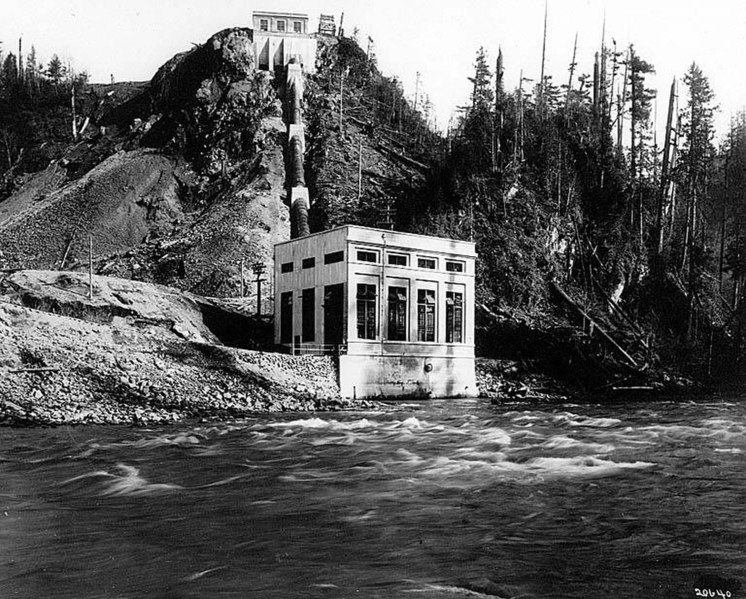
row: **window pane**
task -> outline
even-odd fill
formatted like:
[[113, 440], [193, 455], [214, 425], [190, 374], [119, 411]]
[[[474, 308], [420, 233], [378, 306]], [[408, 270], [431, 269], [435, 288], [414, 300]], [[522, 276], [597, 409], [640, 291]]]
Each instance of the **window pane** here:
[[357, 320], [358, 338], [363, 339], [376, 339], [376, 285], [372, 284], [357, 284]]
[[388, 298], [388, 339], [396, 341], [405, 341], [407, 338], [407, 289], [404, 287], [389, 287]]
[[424, 290], [420, 289], [418, 292], [418, 304], [417, 308], [418, 320], [418, 341], [435, 342], [435, 290]]
[[446, 261], [446, 271], [453, 272], [463, 272], [464, 268], [464, 264], [462, 262], [450, 261]]
[[283, 263], [281, 266], [281, 273], [286, 273], [293, 272], [293, 262], [289, 262], [287, 263]]
[[405, 255], [390, 254], [388, 257], [388, 263], [391, 265], [403, 266], [407, 266], [408, 262], [407, 256]]
[[434, 259], [424, 258], [418, 258], [418, 267], [423, 268], [431, 269], [435, 269], [436, 268], [436, 264]]
[[302, 33], [302, 23], [298, 21], [295, 21], [294, 24], [294, 32], [297, 33]]
[[315, 265], [315, 259], [314, 257], [310, 257], [302, 260], [302, 268], [304, 269], [313, 268]]
[[344, 251], [340, 251], [336, 252], [325, 254], [324, 261], [325, 264], [330, 264], [340, 262], [344, 260]]
[[376, 263], [378, 262], [378, 256], [377, 252], [373, 251], [366, 251], [358, 250], [357, 253], [357, 260], [362, 261]]
[[455, 292], [446, 292], [446, 343], [463, 343], [463, 294]]

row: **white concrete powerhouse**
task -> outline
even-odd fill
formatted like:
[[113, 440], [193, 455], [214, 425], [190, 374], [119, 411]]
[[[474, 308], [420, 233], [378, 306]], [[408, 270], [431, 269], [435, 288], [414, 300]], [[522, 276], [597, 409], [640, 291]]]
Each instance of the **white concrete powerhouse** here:
[[434, 397], [473, 396], [477, 394], [474, 370], [474, 274], [476, 253], [474, 243], [350, 225], [295, 239], [275, 245], [275, 343], [300, 353], [338, 353], [340, 386], [343, 395], [348, 397], [403, 396], [414, 395]]
[[317, 44], [316, 40], [308, 31], [308, 15], [298, 13], [262, 12], [254, 11], [253, 16], [253, 30], [254, 50], [258, 69], [272, 71], [283, 68], [288, 64], [291, 58], [295, 58], [306, 73], [314, 73]]

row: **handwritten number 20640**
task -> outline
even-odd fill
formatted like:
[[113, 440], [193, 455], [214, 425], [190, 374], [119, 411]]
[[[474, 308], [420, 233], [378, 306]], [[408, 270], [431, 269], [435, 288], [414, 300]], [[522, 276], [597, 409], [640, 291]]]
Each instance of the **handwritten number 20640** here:
[[731, 591], [727, 591], [707, 589], [694, 588], [696, 596], [701, 597], [720, 597], [724, 599], [732, 597]]

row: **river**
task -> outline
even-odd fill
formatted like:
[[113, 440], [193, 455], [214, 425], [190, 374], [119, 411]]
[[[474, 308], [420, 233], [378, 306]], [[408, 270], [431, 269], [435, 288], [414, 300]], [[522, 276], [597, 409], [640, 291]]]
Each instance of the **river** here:
[[746, 404], [731, 398], [687, 403], [656, 402], [609, 405], [493, 405], [481, 400], [451, 400], [398, 405], [385, 412], [272, 415], [238, 422], [149, 428], [75, 427], [0, 430], [0, 598], [137, 598], [302, 597], [379, 598], [542, 597], [695, 597], [706, 591], [725, 597], [746, 596]]

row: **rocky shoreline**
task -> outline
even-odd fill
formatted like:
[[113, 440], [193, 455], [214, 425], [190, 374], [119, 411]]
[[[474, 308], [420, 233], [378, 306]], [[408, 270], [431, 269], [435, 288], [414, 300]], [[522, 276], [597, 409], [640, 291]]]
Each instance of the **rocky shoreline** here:
[[[226, 420], [266, 413], [385, 409], [390, 405], [378, 401], [350, 400], [340, 396], [333, 356], [298, 356], [225, 346], [203, 319], [206, 299], [162, 286], [109, 277], [93, 276], [93, 292], [89, 293], [87, 276], [79, 272], [19, 271], [0, 279], [0, 426], [43, 426], [93, 424], [155, 425], [192, 420]], [[544, 374], [529, 363], [478, 357], [476, 367], [480, 396], [493, 403], [583, 401], [580, 390]], [[230, 321], [231, 313], [222, 313], [222, 327], [237, 327], [239, 337], [248, 340], [259, 335], [242, 320]], [[669, 379], [669, 383], [657, 381], [644, 387], [657, 394], [687, 390], [678, 379]], [[220, 309], [215, 303], [208, 308], [213, 312]]]

